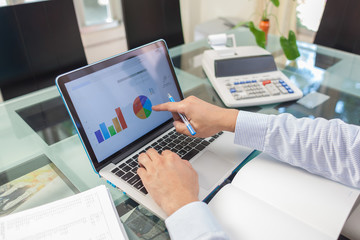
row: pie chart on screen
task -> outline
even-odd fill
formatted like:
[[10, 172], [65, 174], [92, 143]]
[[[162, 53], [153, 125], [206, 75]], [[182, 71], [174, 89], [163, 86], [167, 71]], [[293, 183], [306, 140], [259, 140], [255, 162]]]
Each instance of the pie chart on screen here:
[[136, 97], [133, 103], [133, 109], [134, 113], [137, 117], [141, 119], [145, 119], [149, 117], [151, 115], [152, 109], [152, 104], [150, 100], [150, 99], [143, 95], [139, 95], [141, 96]]

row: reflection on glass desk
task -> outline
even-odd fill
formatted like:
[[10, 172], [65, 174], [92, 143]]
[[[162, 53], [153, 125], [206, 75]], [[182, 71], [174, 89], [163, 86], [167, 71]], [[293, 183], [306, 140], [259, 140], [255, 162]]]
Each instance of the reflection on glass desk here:
[[49, 158], [44, 155], [40, 155], [17, 166], [0, 173], [0, 217], [13, 213], [45, 204], [61, 198], [67, 197], [79, 192], [76, 188], [64, 175]]
[[69, 137], [76, 134], [76, 130], [68, 114], [61, 97], [57, 97], [52, 99], [50, 99], [15, 111], [20, 115], [20, 116], [41, 138], [49, 145], [53, 144]]
[[[58, 90], [53, 86], [0, 104], [0, 170], [2, 174], [11, 173], [16, 166], [20, 166], [29, 160], [42, 155], [47, 157], [80, 192], [101, 184], [107, 184], [130, 239], [169, 239], [164, 222], [130, 199], [120, 191], [110, 186], [92, 170], [90, 163], [59, 96]], [[283, 54], [277, 37], [269, 35], [267, 48], [273, 55], [279, 69], [302, 90], [305, 96], [312, 92], [316, 92], [329, 96], [327, 100], [313, 108], [308, 108], [294, 101], [290, 102], [244, 108], [242, 110], [257, 112], [268, 114], [291, 113], [297, 117], [323, 117], [327, 119], [340, 118], [346, 122], [360, 125], [360, 113], [357, 109], [360, 103], [360, 56], [306, 43], [299, 43], [299, 48], [301, 55], [296, 61], [288, 61]], [[170, 49], [170, 54], [173, 60], [181, 88], [185, 96], [194, 95], [208, 102], [224, 107], [224, 105], [206, 77], [201, 66], [201, 59], [203, 51], [209, 48], [206, 40], [202, 40], [183, 45]], [[238, 45], [255, 45], [255, 41], [248, 29], [231, 30], [235, 34]], [[61, 198], [61, 192], [54, 197]], [[59, 191], [67, 192], [66, 188]]]

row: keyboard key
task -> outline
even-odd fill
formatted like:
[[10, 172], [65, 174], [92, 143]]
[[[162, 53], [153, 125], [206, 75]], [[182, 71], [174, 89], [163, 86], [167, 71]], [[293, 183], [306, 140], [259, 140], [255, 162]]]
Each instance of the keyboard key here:
[[183, 156], [184, 161], [185, 160], [189, 160], [194, 157], [198, 152], [199, 154], [199, 151], [195, 149], [192, 149], [192, 150], [188, 152], [188, 153]]
[[145, 194], [147, 194], [148, 193], [146, 189], [145, 188], [146, 187], [144, 187], [139, 190]]
[[130, 172], [127, 173], [121, 177], [124, 181], [127, 181], [134, 176], [134, 174]]
[[143, 184], [141, 180], [135, 183], [137, 184], [134, 184], [134, 187], [139, 190], [143, 187]]
[[123, 176], [125, 174], [122, 170], [118, 170], [120, 171], [116, 172], [116, 175], [119, 177]]
[[193, 148], [189, 146], [185, 146], [183, 149], [188, 152], [189, 151]]
[[125, 172], [127, 172], [131, 170], [131, 167], [127, 165], [122, 168], [121, 169]]
[[161, 146], [165, 146], [167, 143], [164, 141], [160, 141], [162, 142], [159, 142], [160, 147]]
[[205, 147], [204, 145], [200, 144], [196, 146], [195, 149], [197, 149], [199, 151], [203, 150]]
[[179, 150], [180, 150], [184, 147], [182, 146], [178, 144], [178, 145], [175, 146], [174, 149]]
[[172, 148], [175, 146], [175, 143], [172, 143], [172, 142], [168, 144], [167, 147]]
[[211, 142], [205, 141], [204, 141], [200, 144], [206, 145], [204, 146], [208, 146], [210, 143]]
[[171, 151], [178, 154], [178, 152], [179, 150], [175, 148], [173, 148], [169, 150], [171, 150]]
[[120, 169], [116, 167], [117, 168], [115, 168], [110, 172], [115, 173], [119, 170], [120, 170]]
[[183, 140], [186, 138], [184, 135], [180, 135], [178, 138], [178, 139]]
[[177, 153], [182, 156], [183, 155], [187, 153], [186, 151], [182, 149], [183, 150], [181, 150]]
[[189, 146], [193, 148], [198, 144], [194, 142], [192, 142], [188, 144], [190, 145]]
[[135, 175], [135, 176], [128, 180], [127, 182], [131, 185], [133, 185], [137, 183], [140, 179], [141, 178], [137, 175]]
[[138, 166], [138, 163], [132, 160], [130, 163], [128, 163], [131, 167], [135, 167]]
[[162, 146], [158, 145], [153, 148], [157, 151], [158, 151], [162, 149]]

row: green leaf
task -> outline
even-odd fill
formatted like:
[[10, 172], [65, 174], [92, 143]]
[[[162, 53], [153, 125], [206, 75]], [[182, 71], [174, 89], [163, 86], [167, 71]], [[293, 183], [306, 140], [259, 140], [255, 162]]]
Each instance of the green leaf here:
[[247, 27], [249, 23], [249, 21], [243, 21], [241, 22], [240, 22], [233, 27], [233, 29], [246, 25]]
[[293, 31], [289, 31], [288, 38], [287, 40], [284, 36], [281, 36], [280, 39], [280, 43], [284, 53], [288, 60], [294, 60], [300, 56], [300, 55], [296, 41], [296, 37], [294, 32]]
[[254, 23], [252, 21], [248, 23], [248, 26], [250, 30], [253, 34], [256, 40], [257, 45], [265, 49], [266, 43], [266, 41], [265, 32], [255, 27]]
[[277, 8], [279, 5], [279, 0], [271, 0], [271, 1]]

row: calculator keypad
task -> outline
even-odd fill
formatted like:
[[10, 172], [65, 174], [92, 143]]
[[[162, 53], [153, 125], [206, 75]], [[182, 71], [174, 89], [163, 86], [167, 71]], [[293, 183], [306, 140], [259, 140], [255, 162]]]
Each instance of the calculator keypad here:
[[294, 93], [290, 86], [283, 80], [279, 78], [275, 79], [253, 80], [242, 81], [234, 80], [227, 80], [225, 84], [234, 98], [235, 100], [239, 100], [243, 99], [263, 97], [290, 94]]

